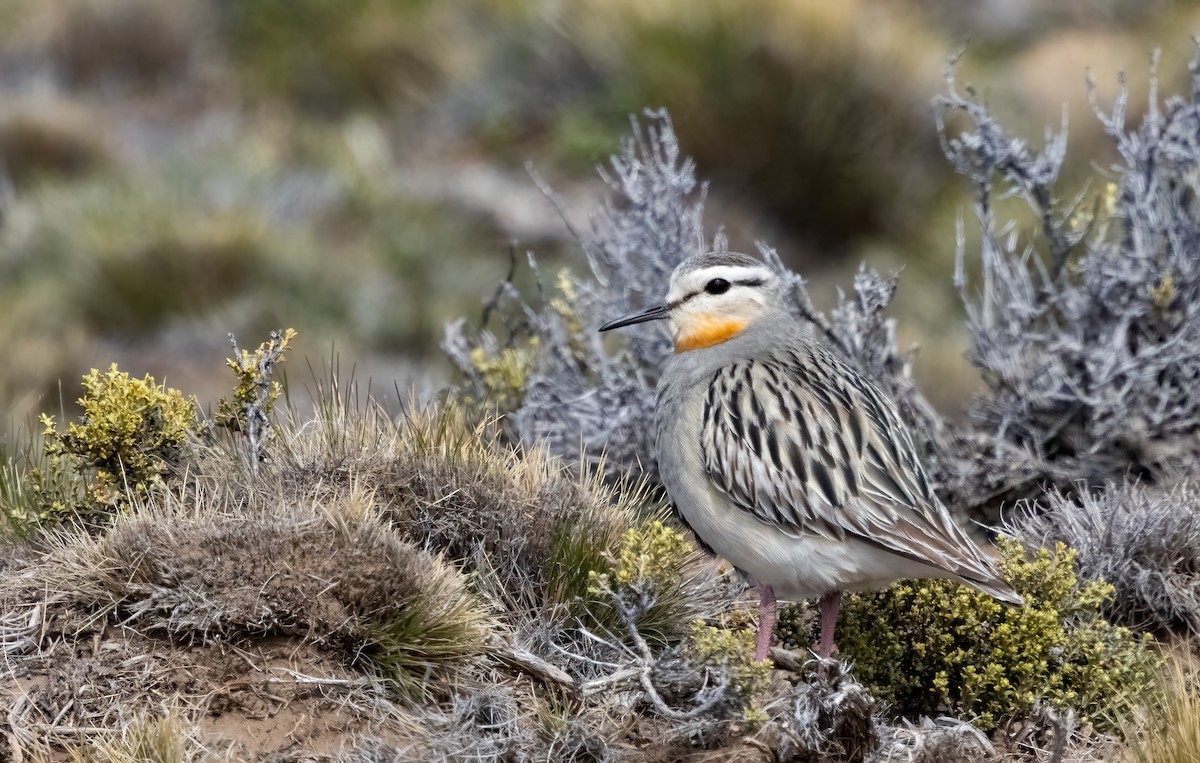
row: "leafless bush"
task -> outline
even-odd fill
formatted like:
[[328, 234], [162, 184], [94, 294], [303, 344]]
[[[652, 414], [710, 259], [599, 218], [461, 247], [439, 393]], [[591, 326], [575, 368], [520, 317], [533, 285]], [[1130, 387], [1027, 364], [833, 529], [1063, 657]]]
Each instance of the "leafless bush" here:
[[899, 725], [883, 727], [881, 748], [873, 760], [883, 763], [980, 763], [999, 760], [995, 749], [986, 735], [969, 723], [954, 718], [942, 717], [937, 719], [924, 718], [920, 723], [901, 721]]
[[1105, 580], [1115, 587], [1115, 597], [1108, 605], [1109, 616], [1132, 627], [1166, 633], [1187, 633], [1200, 636], [1200, 489], [1194, 483], [1184, 483], [1165, 491], [1134, 484], [1111, 486], [1101, 494], [1082, 490], [1073, 494], [1054, 491], [1009, 519], [1013, 530], [1030, 543], [1048, 545], [1061, 540], [1077, 550], [1080, 569], [1084, 575]]
[[[1110, 171], [1112, 181], [1072, 199], [1061, 199], [1055, 186], [1066, 149], [1066, 120], [1039, 151], [1007, 132], [971, 91], [959, 92], [951, 70], [948, 93], [937, 100], [940, 115], [953, 111], [965, 115], [971, 126], [953, 137], [939, 115], [939, 129], [948, 158], [976, 187], [976, 215], [981, 231], [981, 284], [967, 284], [961, 231], [956, 283], [966, 303], [972, 340], [970, 358], [983, 372], [987, 390], [970, 409], [977, 429], [1001, 451], [954, 454], [942, 462], [942, 476], [962, 503], [977, 504], [996, 498], [1036, 495], [1036, 483], [1047, 481], [1065, 486], [1079, 479], [1096, 485], [1131, 474], [1153, 479], [1166, 470], [1187, 470], [1195, 464], [1200, 417], [1200, 269], [1200, 108], [1196, 101], [1174, 96], [1159, 104], [1153, 68], [1148, 109], [1140, 127], [1126, 127], [1127, 90], [1123, 87], [1110, 112], [1102, 111], [1092, 90], [1095, 114], [1114, 141], [1122, 161]], [[1022, 235], [1016, 220], [1004, 220], [995, 201], [1012, 196], [1022, 198], [1037, 221], [1036, 233]], [[1200, 59], [1192, 64], [1195, 88], [1200, 91]]]
[[[675, 265], [703, 247], [702, 217], [705, 188], [696, 179], [694, 162], [682, 156], [668, 117], [663, 113], [652, 113], [647, 129], [634, 122], [633, 134], [602, 176], [611, 189], [610, 199], [592, 213], [589, 231], [574, 230], [583, 247], [591, 279], [565, 283], [567, 303], [558, 311], [548, 298], [543, 306], [528, 306], [513, 288], [505, 292], [505, 309], [518, 315], [517, 334], [537, 337], [537, 350], [519, 408], [510, 412], [519, 438], [526, 442], [546, 441], [554, 453], [573, 459], [581, 456], [591, 465], [606, 464], [611, 475], [625, 473], [639, 465], [654, 475], [653, 432], [646, 425], [652, 411], [654, 381], [671, 348], [667, 336], [659, 330], [632, 333], [620, 352], [610, 352], [594, 330], [606, 316], [648, 305], [660, 299]], [[470, 335], [462, 322], [449, 326], [444, 346], [451, 359], [464, 371], [477, 396], [486, 397], [471, 352], [477, 345], [492, 353], [499, 344], [494, 334]]]

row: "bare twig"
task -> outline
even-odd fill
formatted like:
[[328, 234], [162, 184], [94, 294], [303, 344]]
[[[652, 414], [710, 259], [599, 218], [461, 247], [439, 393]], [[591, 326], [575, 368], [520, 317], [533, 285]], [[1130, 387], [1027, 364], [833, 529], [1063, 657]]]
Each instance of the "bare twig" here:
[[514, 645], [500, 645], [497, 651], [497, 656], [507, 664], [531, 676], [544, 685], [560, 687], [574, 693], [581, 693], [581, 687], [571, 676], [561, 669], [542, 659], [525, 649]]

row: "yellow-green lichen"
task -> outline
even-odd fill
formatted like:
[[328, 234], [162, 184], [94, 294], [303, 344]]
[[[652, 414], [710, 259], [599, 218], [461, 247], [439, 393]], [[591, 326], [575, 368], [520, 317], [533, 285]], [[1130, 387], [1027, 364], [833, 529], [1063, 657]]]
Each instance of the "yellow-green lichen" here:
[[1177, 294], [1174, 277], [1168, 275], [1158, 279], [1150, 289], [1150, 295], [1151, 302], [1156, 309], [1161, 312], [1167, 312], [1175, 301]]
[[535, 336], [518, 347], [504, 348], [491, 353], [482, 347], [475, 347], [470, 354], [470, 361], [478, 373], [490, 404], [500, 411], [509, 412], [519, 407], [524, 397], [526, 386], [533, 368], [538, 342]]

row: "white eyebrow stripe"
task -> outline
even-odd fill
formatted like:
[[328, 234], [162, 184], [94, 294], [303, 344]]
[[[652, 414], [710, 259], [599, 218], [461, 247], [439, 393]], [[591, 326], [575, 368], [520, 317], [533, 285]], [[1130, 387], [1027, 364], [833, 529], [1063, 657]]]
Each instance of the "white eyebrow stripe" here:
[[722, 278], [732, 283], [749, 280], [768, 280], [774, 277], [774, 273], [764, 266], [751, 267], [728, 265], [719, 265], [696, 270], [687, 274], [687, 281], [697, 283], [698, 288], [709, 281], [716, 278]]

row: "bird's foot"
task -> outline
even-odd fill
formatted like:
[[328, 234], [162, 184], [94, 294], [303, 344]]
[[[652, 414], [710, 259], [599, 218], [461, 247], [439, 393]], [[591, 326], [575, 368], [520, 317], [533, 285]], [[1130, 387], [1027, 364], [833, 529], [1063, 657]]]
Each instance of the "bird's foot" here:
[[761, 597], [759, 609], [759, 628], [756, 640], [755, 662], [761, 662], [768, 658], [770, 651], [772, 634], [777, 615], [777, 604], [772, 586], [763, 586], [761, 590]]

